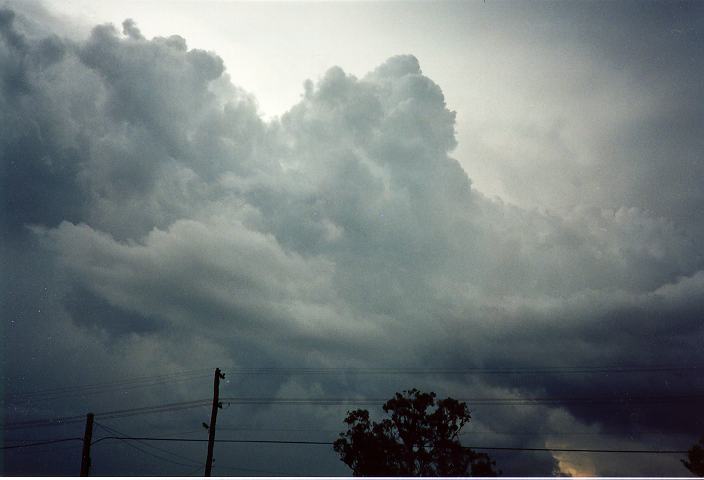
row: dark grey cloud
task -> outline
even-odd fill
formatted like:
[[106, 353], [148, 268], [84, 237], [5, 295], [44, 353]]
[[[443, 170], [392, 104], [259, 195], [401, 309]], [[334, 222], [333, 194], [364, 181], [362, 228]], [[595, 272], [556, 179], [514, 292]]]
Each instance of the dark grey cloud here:
[[[75, 40], [39, 33], [31, 18], [0, 9], [0, 69], [2, 73], [0, 151], [3, 205], [3, 264], [13, 280], [2, 285], [6, 336], [5, 381], [8, 390], [32, 390], [37, 376], [44, 385], [92, 383], [99, 379], [208, 366], [292, 366], [535, 367], [547, 365], [700, 364], [704, 283], [702, 250], [694, 235], [700, 224], [692, 215], [699, 190], [677, 175], [661, 183], [652, 203], [632, 201], [629, 185], [604, 184], [612, 194], [601, 205], [590, 201], [553, 213], [504, 203], [480, 194], [454, 157], [456, 114], [413, 55], [394, 56], [361, 79], [336, 66], [303, 86], [303, 98], [278, 120], [262, 121], [254, 98], [235, 85], [217, 54], [189, 48], [181, 36], [145, 39], [134, 21], [95, 27], [87, 39]], [[327, 378], [286, 376], [246, 380], [250, 396], [386, 396], [412, 385], [459, 397], [587, 397], [689, 394], [702, 386], [690, 373], [667, 377], [654, 373], [634, 375], [540, 376]], [[626, 403], [609, 412], [600, 406], [477, 407], [475, 442], [559, 446], [561, 431], [622, 432], [609, 438], [615, 447], [682, 447], [672, 434], [657, 445], [631, 432], [650, 429], [698, 434], [703, 426], [692, 421], [694, 403], [663, 414], [655, 407]], [[566, 470], [583, 461], [598, 474], [681, 474], [676, 458], [638, 464], [547, 454], [499, 457], [505, 474], [549, 474], [557, 461]], [[332, 407], [281, 413], [266, 407], [233, 410], [262, 431], [284, 425], [338, 430], [344, 409]], [[101, 400], [103, 410], [130, 400], [134, 405], [193, 399], [193, 390], [186, 385]], [[76, 413], [77, 405], [65, 400], [46, 404], [11, 404], [6, 414], [10, 419]], [[346, 473], [330, 452], [317, 466], [301, 460], [302, 450], [291, 450], [276, 465], [295, 467], [303, 474]], [[120, 467], [101, 457], [103, 473], [164, 472], [129, 461]], [[270, 452], [240, 453], [231, 460], [270, 463]], [[654, 154], [640, 171], [649, 178], [665, 168]], [[21, 456], [7, 458], [8, 473], [31, 468]], [[198, 413], [183, 415], [172, 428], [200, 425]], [[532, 436], [500, 436], [505, 430], [542, 431]], [[97, 408], [92, 398], [83, 398], [80, 408]], [[696, 148], [683, 135], [682, 152]], [[171, 420], [159, 417], [152, 426], [163, 428]], [[677, 194], [679, 187], [692, 194], [687, 201]], [[124, 428], [145, 429], [145, 424], [132, 422]], [[660, 197], [668, 207], [653, 209]]]

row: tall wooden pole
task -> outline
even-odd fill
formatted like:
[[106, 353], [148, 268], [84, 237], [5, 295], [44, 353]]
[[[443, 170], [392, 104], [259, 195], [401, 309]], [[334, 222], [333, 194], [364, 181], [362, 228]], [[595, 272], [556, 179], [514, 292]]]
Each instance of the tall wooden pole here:
[[80, 473], [80, 476], [89, 476], [90, 468], [91, 465], [90, 450], [92, 439], [92, 434], [94, 419], [94, 413], [88, 413], [86, 419], [86, 423], [83, 441], [82, 457]]
[[214, 385], [212, 409], [211, 414], [211, 418], [209, 426], [209, 434], [207, 456], [204, 475], [206, 477], [210, 477], [211, 473], [213, 457], [213, 453], [215, 436], [218, 409], [222, 407], [219, 402], [219, 387], [220, 379], [226, 377], [221, 372], [219, 368], [216, 367], [214, 377]]

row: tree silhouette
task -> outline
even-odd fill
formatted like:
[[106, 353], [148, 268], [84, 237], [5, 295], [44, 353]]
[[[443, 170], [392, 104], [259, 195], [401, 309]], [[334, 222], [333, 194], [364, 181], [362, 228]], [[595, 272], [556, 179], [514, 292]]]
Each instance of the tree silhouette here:
[[349, 427], [334, 443], [334, 448], [341, 458], [353, 471], [353, 476], [496, 476], [495, 464], [486, 454], [474, 452], [460, 444], [458, 435], [464, 425], [470, 421], [470, 414], [466, 404], [451, 398], [436, 401], [436, 393], [424, 393], [414, 389], [397, 394], [383, 405], [383, 410], [391, 416], [379, 422], [370, 421], [369, 411], [360, 409], [348, 413], [345, 422]]
[[688, 451], [688, 460], [681, 460], [687, 469], [694, 474], [698, 476], [704, 477], [704, 437], [702, 437], [697, 444], [693, 445]]

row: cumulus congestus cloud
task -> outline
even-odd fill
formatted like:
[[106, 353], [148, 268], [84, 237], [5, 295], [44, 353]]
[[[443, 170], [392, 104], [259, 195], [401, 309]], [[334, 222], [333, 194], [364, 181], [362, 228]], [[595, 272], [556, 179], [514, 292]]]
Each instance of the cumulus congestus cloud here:
[[[21, 277], [21, 261], [9, 257], [38, 254], [43, 261], [27, 274], [56, 275], [62, 285], [50, 304], [88, 341], [121, 347], [110, 355], [145, 355], [144, 342], [160, 346], [158, 355], [164, 365], [210, 364], [203, 352], [213, 350], [236, 365], [365, 366], [394, 365], [426, 367], [657, 364], [680, 364], [698, 361], [704, 304], [702, 249], [677, 222], [632, 205], [614, 205], [612, 209], [578, 208], [563, 216], [512, 206], [481, 196], [455, 158], [455, 116], [438, 85], [425, 75], [413, 55], [394, 56], [360, 79], [334, 66], [315, 82], [306, 81], [300, 102], [279, 118], [267, 122], [258, 115], [256, 100], [238, 86], [217, 54], [189, 48], [181, 36], [146, 39], [133, 21], [95, 27], [87, 39], [78, 41], [39, 33], [22, 24], [10, 9], [0, 10], [2, 199], [6, 263]], [[457, 396], [550, 395], [558, 396], [647, 395], [654, 389], [649, 379], [600, 378], [586, 384], [568, 376], [544, 379], [496, 377], [459, 381], [434, 379], [428, 385]], [[584, 425], [605, 429], [605, 419], [586, 407], [545, 408], [557, 426]], [[312, 385], [282, 381], [266, 388], [343, 395], [358, 388], [330, 381]], [[688, 410], [665, 421], [641, 414], [618, 417], [619, 423], [684, 428], [688, 423]], [[534, 424], [543, 413], [501, 413], [496, 424]], [[6, 303], [9, 311], [22, 311], [20, 285]], [[384, 384], [371, 382], [363, 389], [379, 392]], [[33, 328], [43, 330], [42, 320], [33, 320]]]

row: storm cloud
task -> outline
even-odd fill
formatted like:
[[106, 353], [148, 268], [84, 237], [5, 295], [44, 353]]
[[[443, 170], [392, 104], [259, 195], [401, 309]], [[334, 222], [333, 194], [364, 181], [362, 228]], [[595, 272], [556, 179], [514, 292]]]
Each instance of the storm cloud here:
[[[96, 26], [88, 38], [78, 39], [46, 33], [52, 22], [27, 10], [0, 9], [0, 148], [4, 281], [5, 385], [8, 391], [37, 390], [27, 379], [39, 375], [77, 384], [139, 372], [182, 370], [212, 365], [288, 367], [539, 368], [548, 365], [695, 365], [703, 363], [704, 259], [695, 212], [701, 207], [701, 145], [682, 140], [671, 118], [690, 126], [701, 122], [701, 102], [692, 101], [683, 114], [678, 103], [663, 115], [650, 111], [620, 127], [595, 150], [619, 147], [596, 164], [562, 169], [559, 162], [570, 153], [555, 147], [551, 132], [505, 132], [520, 142], [523, 134], [534, 143], [547, 134], [546, 185], [517, 168], [504, 179], [514, 194], [510, 203], [481, 194], [453, 155], [457, 147], [455, 111], [412, 54], [393, 56], [360, 79], [335, 66], [316, 80], [304, 82], [300, 101], [277, 119], [264, 120], [254, 97], [237, 86], [236, 70], [213, 52], [190, 48], [182, 36], [145, 38], [135, 21]], [[360, 379], [280, 377], [255, 383], [250, 392], [265, 396], [386, 397], [401, 389], [419, 386], [455, 397], [621, 397], [696, 393], [702, 381], [682, 373], [664, 382], [658, 371], [633, 375], [567, 375]], [[584, 405], [533, 406], [516, 409], [477, 407], [474, 418], [484, 442], [556, 446], [565, 440], [550, 431], [622, 432], [613, 438], [614, 446], [682, 448], [681, 437], [663, 436], [655, 446], [632, 431], [653, 430], [699, 435], [704, 428], [692, 402], [662, 413], [663, 405], [630, 405], [611, 411]], [[683, 474], [675, 457], [635, 465], [623, 459], [545, 454], [499, 458], [505, 474], [550, 474], [555, 461], [562, 470], [602, 474]], [[570, 208], [548, 209], [523, 198], [559, 195], [561, 186], [581, 176], [608, 191], [596, 201], [578, 191]], [[42, 408], [6, 402], [5, 417], [9, 420], [78, 413], [69, 402]], [[310, 411], [298, 416], [323, 429], [338, 430], [342, 411]], [[671, 145], [646, 140], [665, 123], [672, 132]], [[611, 61], [647, 63], [630, 51], [610, 50]], [[633, 182], [609, 183], [609, 168], [624, 169]], [[658, 67], [641, 74], [658, 85], [671, 81]], [[541, 430], [532, 437], [497, 437], [502, 430]], [[262, 428], [269, 412], [262, 406], [250, 418]], [[170, 400], [193, 398], [187, 389], [173, 388]], [[673, 170], [673, 158], [692, 165], [687, 174]], [[8, 469], [28, 468], [24, 460], [7, 457]], [[146, 395], [131, 398], [135, 405], [164, 400]], [[275, 464], [314, 469], [289, 457]], [[694, 92], [689, 78], [677, 87]], [[333, 468], [334, 455], [318, 467]], [[683, 56], [668, 64], [676, 69]], [[44, 388], [61, 382], [44, 380]]]

